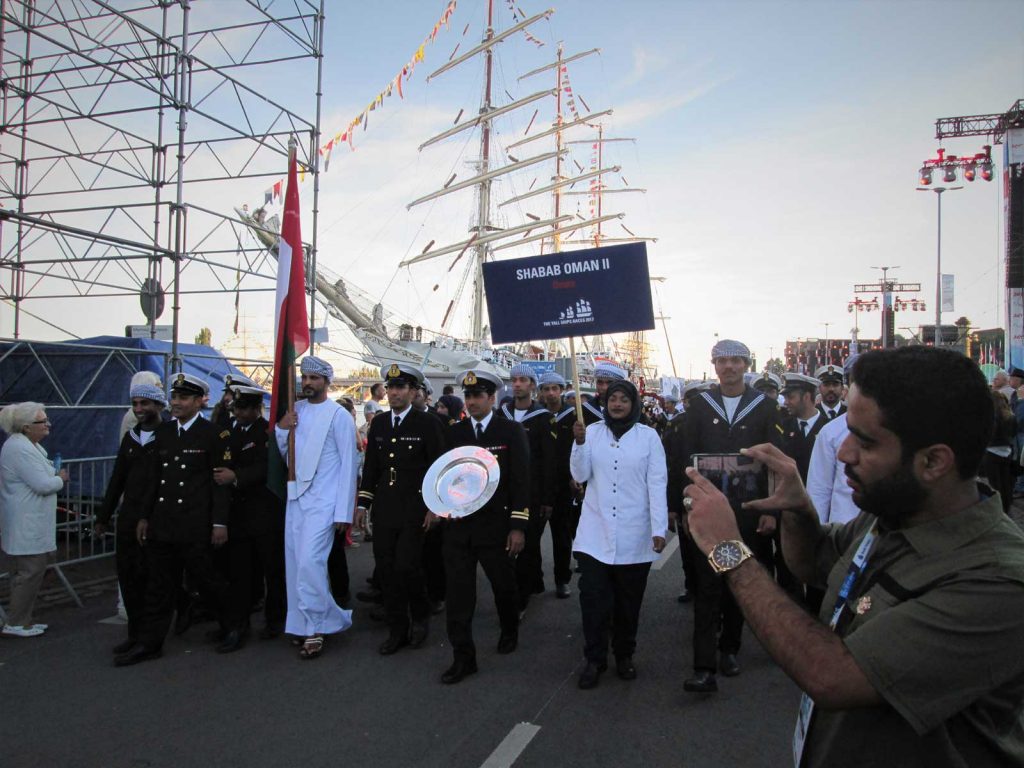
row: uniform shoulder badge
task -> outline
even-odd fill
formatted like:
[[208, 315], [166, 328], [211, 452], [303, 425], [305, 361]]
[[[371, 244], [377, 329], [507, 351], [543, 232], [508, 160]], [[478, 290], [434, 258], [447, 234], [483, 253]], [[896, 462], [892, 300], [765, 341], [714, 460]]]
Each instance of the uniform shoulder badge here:
[[469, 386], [473, 386], [477, 384], [478, 380], [474, 373], [471, 371], [465, 375], [464, 380], [464, 384]]
[[223, 460], [226, 461], [230, 461], [231, 459], [231, 453], [230, 449], [226, 449], [224, 452], [223, 456]]
[[396, 378], [400, 376], [401, 372], [398, 365], [393, 363], [389, 369], [388, 374], [387, 373], [388, 378]]

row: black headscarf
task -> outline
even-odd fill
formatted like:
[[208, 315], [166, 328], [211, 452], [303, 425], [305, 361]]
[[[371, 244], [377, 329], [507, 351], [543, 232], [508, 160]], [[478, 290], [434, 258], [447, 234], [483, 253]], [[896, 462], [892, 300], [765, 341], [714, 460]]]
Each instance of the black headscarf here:
[[463, 401], [453, 393], [449, 395], [442, 395], [438, 400], [438, 404], [443, 404], [448, 412], [448, 418], [452, 420], [460, 420], [464, 405]]
[[[614, 380], [608, 387], [604, 396], [605, 410], [604, 419], [607, 426], [618, 441], [638, 422], [641, 414], [641, 407], [639, 395], [635, 386], [629, 380]], [[618, 419], [612, 417], [607, 407], [611, 394], [619, 390], [631, 400], [631, 410], [625, 417]]]

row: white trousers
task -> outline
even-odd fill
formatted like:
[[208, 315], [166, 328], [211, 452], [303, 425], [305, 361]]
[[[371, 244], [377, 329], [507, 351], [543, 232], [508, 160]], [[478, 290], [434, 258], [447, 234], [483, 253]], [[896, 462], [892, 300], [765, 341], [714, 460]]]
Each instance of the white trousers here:
[[305, 637], [321, 634], [331, 634], [347, 630], [352, 624], [351, 611], [340, 608], [334, 600], [329, 587], [327, 564], [334, 537], [333, 508], [311, 512], [302, 510], [297, 500], [289, 500], [287, 504], [285, 534], [285, 555], [287, 598], [288, 607], [285, 631], [290, 634]]

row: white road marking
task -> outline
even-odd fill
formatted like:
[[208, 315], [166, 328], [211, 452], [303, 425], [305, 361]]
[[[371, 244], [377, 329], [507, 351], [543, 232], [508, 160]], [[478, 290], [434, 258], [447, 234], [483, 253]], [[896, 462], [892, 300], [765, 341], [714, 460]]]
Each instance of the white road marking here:
[[481, 768], [510, 768], [539, 731], [541, 727], [531, 723], [521, 722], [514, 726], [503, 740], [482, 765]]
[[658, 559], [652, 565], [652, 570], [660, 570], [673, 555], [679, 547], [679, 539], [678, 535], [672, 538], [668, 543]]

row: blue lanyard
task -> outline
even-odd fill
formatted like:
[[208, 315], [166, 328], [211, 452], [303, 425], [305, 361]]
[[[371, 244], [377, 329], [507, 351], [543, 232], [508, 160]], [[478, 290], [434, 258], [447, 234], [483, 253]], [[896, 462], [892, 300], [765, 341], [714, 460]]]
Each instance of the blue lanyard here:
[[830, 629], [835, 630], [844, 608], [847, 604], [854, 585], [863, 573], [872, 547], [877, 537], [877, 520], [869, 530], [862, 540], [857, 550], [838, 594], [832, 616], [829, 625]]

